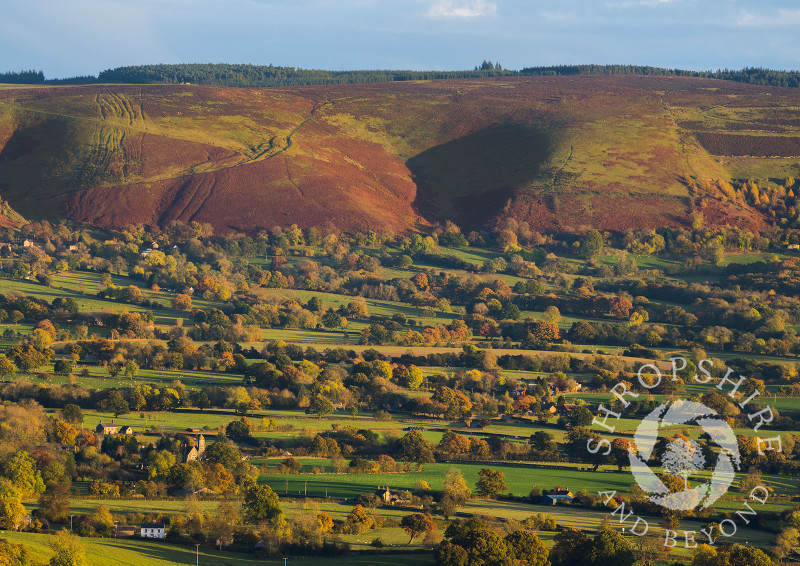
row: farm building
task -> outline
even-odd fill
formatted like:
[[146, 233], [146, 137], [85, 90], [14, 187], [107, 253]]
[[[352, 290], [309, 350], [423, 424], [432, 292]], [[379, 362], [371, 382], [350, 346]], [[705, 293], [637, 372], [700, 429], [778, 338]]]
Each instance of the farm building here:
[[128, 538], [132, 537], [136, 535], [136, 527], [134, 526], [117, 525], [115, 528], [116, 532], [116, 538]]
[[165, 539], [165, 527], [164, 523], [142, 523], [140, 527], [140, 537], [145, 538]]
[[391, 491], [388, 486], [384, 490], [378, 489], [377, 494], [382, 499], [385, 504], [393, 504], [396, 502], [402, 502], [407, 500], [407, 492], [392, 490]]
[[119, 429], [119, 434], [128, 435], [133, 435], [134, 433], [132, 427], [125, 425]]
[[557, 486], [547, 494], [542, 497], [541, 504], [554, 505], [561, 501], [570, 503], [574, 498], [573, 494], [565, 487]]
[[555, 414], [559, 411], [555, 404], [544, 401], [542, 403], [542, 410], [547, 413], [551, 414]]
[[97, 426], [95, 430], [98, 434], [105, 434], [114, 435], [118, 433], [118, 426], [113, 422], [107, 423], [100, 422]]

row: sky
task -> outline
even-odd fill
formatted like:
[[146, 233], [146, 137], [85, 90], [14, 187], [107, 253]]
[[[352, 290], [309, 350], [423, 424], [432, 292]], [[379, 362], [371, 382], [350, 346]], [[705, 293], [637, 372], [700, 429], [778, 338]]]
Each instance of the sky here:
[[796, 0], [273, 0], [2, 0], [0, 7], [0, 70], [41, 69], [49, 79], [92, 74], [118, 66], [163, 63], [250, 63], [337, 70], [372, 69], [453, 70], [471, 69], [485, 60], [500, 62], [507, 70], [542, 65], [590, 63], [647, 65], [696, 70], [756, 66], [800, 70], [800, 41], [796, 40], [800, 9]]

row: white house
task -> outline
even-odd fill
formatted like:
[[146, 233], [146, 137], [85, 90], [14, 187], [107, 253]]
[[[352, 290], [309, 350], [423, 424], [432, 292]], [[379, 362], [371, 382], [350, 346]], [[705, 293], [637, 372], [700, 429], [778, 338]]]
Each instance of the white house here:
[[140, 535], [142, 538], [146, 538], [165, 539], [165, 527], [164, 523], [142, 523]]

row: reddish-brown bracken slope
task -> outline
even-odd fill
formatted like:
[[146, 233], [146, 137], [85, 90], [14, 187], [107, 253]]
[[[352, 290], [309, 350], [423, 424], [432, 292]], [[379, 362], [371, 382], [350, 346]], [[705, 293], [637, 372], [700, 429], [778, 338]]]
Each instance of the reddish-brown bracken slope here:
[[797, 166], [800, 121], [790, 108], [800, 107], [799, 91], [701, 79], [640, 77], [522, 77], [497, 79], [436, 81], [271, 89], [244, 89], [183, 85], [158, 86], [108, 85], [77, 87], [0, 89], [0, 195], [28, 218], [62, 216], [110, 227], [136, 223], [164, 225], [174, 220], [208, 222], [218, 230], [257, 230], [295, 223], [303, 227], [332, 224], [346, 230], [401, 232], [447, 218], [467, 228], [479, 227], [509, 215], [542, 231], [570, 230], [590, 226], [613, 230], [687, 224], [702, 199], [709, 222], [760, 227], [762, 215], [740, 203], [726, 202], [721, 195], [698, 194], [692, 179], [730, 179], [775, 168], [775, 177]]

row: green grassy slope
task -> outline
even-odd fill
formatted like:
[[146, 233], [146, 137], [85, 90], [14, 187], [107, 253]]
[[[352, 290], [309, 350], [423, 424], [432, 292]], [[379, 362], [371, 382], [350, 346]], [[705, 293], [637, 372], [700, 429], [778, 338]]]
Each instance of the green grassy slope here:
[[[265, 559], [255, 559], [253, 555], [233, 552], [221, 552], [202, 548], [198, 551], [193, 547], [174, 545], [150, 541], [83, 538], [88, 566], [129, 566], [135, 564], [141, 566], [153, 566], [194, 565], [196, 562], [207, 566], [229, 566], [281, 565], [285, 562], [281, 558]], [[303, 558], [303, 564], [309, 566], [321, 565], [330, 566], [359, 565], [412, 566], [432, 563], [430, 555], [350, 556], [338, 558]], [[4, 532], [1, 536], [11, 542], [24, 544], [35, 564], [45, 564], [54, 554], [47, 544], [53, 536], [28, 533]]]

